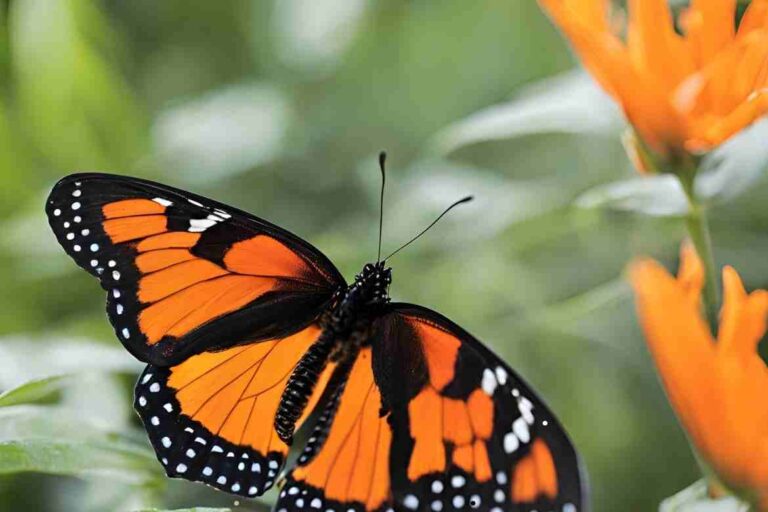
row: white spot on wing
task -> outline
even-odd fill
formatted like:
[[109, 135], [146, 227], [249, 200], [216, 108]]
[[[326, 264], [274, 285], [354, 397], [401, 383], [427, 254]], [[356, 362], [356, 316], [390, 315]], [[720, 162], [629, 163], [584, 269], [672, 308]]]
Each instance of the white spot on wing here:
[[507, 381], [508, 375], [505, 369], [499, 366], [495, 369], [496, 377], [500, 385], [504, 386], [505, 385]]
[[524, 418], [517, 418], [513, 423], [512, 428], [515, 434], [520, 440], [523, 443], [528, 443], [530, 440], [530, 435], [529, 431], [528, 426]]
[[156, 197], [158, 198], [156, 198], [151, 199], [155, 202], [165, 207], [171, 206], [173, 203], [170, 201], [163, 198]]
[[523, 397], [518, 400], [518, 408], [522, 416], [526, 422], [531, 426], [534, 422], [534, 416], [532, 412], [533, 408], [533, 404], [527, 398]]
[[188, 231], [193, 232], [199, 232], [204, 231], [210, 227], [216, 224], [216, 221], [208, 219], [192, 219], [189, 221], [190, 225]]
[[517, 437], [514, 433], [510, 432], [504, 436], [503, 444], [505, 452], [509, 454], [514, 453], [518, 449], [519, 445], [519, 441]]
[[404, 498], [403, 502], [404, 506], [408, 508], [408, 509], [415, 510], [418, 508], [419, 502], [418, 498], [414, 495], [413, 494], [409, 494]]
[[481, 386], [483, 390], [487, 395], [492, 396], [497, 386], [497, 380], [494, 372], [487, 368], [483, 372], [483, 378], [482, 376]]

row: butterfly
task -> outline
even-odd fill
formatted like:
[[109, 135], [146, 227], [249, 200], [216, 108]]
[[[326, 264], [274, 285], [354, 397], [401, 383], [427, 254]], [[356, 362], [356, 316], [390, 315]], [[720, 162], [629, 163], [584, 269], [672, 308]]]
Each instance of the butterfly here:
[[[254, 498], [281, 482], [276, 511], [534, 511], [580, 512], [586, 510], [586, 478], [579, 457], [559, 421], [519, 375], [471, 334], [433, 310], [388, 299], [392, 273], [384, 258], [367, 264], [350, 285], [327, 257], [309, 243], [279, 227], [240, 210], [197, 195], [146, 180], [106, 174], [73, 174], [56, 183], [47, 201], [46, 211], [57, 240], [78, 265], [98, 279], [107, 294], [107, 314], [118, 338], [133, 356], [148, 364], [136, 383], [134, 404], [167, 476], [201, 482], [235, 495]], [[291, 469], [284, 469], [293, 438], [305, 440]]]

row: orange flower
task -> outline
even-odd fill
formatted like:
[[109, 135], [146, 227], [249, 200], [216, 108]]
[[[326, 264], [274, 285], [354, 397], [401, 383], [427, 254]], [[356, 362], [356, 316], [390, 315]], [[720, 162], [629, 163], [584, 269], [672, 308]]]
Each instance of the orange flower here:
[[765, 332], [768, 312], [768, 291], [760, 290], [747, 294], [736, 271], [729, 266], [723, 269], [724, 304], [721, 312], [718, 339], [714, 341], [701, 311], [701, 295], [704, 273], [701, 263], [692, 248], [683, 248], [681, 268], [676, 279], [657, 262], [645, 259], [633, 263], [630, 269], [630, 278], [636, 293], [639, 315], [649, 348], [672, 406], [701, 457], [729, 488], [760, 506], [759, 510], [768, 511], [768, 368], [757, 352], [758, 343]]
[[736, 31], [735, 25], [736, 0], [692, 0], [690, 7], [678, 18], [683, 34], [675, 30], [673, 16], [665, 0], [628, 0], [629, 17], [626, 29], [626, 41], [619, 37], [617, 28], [610, 18], [610, 0], [538, 0], [567, 36], [586, 67], [601, 85], [622, 107], [626, 116], [644, 142], [660, 156], [667, 157], [683, 150], [690, 152], [706, 151], [721, 143], [768, 112], [768, 0], [753, 0]]

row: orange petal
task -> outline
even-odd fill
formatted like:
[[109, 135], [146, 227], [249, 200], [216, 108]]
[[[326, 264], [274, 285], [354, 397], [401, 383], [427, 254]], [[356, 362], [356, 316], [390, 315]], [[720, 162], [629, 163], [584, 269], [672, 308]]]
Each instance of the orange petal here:
[[720, 144], [758, 119], [768, 113], [768, 90], [763, 90], [753, 95], [726, 116], [717, 118], [713, 117], [705, 117], [696, 121], [693, 126], [691, 139], [686, 143], [686, 147], [692, 151], [707, 149]]
[[740, 356], [755, 357], [758, 344], [766, 329], [766, 317], [768, 313], [768, 292], [760, 291], [747, 295], [740, 278], [736, 271], [731, 267], [725, 267], [723, 271], [724, 297], [718, 339], [718, 350], [735, 354]]
[[705, 271], [702, 262], [697, 253], [692, 243], [687, 242], [682, 244], [680, 252], [680, 265], [678, 271], [677, 279], [685, 294], [694, 306], [698, 307], [705, 278]]
[[605, 0], [539, 0], [539, 4], [549, 15], [557, 26], [564, 32], [587, 69], [604, 89], [616, 97], [615, 86], [618, 79], [611, 63], [616, 60], [620, 61], [626, 57], [625, 50], [622, 43], [611, 31], [608, 24], [608, 12], [609, 2]]
[[[594, 21], [599, 17], [604, 20], [607, 16], [607, 8], [604, 1], [592, 0], [538, 0], [542, 6], [567, 36], [584, 65], [600, 84], [622, 107], [629, 121], [646, 144], [658, 153], [663, 155], [684, 145], [687, 135], [686, 123], [670, 102], [670, 92], [652, 74], [635, 69], [629, 57], [628, 50], [618, 37], [609, 30], [606, 23]], [[586, 4], [601, 15], [587, 15], [578, 9]]]
[[735, 24], [736, 0], [692, 0], [691, 5], [685, 14], [686, 26], [686, 37], [690, 44], [693, 56], [700, 66], [714, 58], [714, 56], [733, 40], [735, 36]]
[[718, 115], [723, 116], [729, 113], [755, 91], [765, 86], [768, 75], [768, 31], [754, 31], [720, 53], [698, 72], [690, 76], [675, 92], [675, 103], [681, 110], [694, 116]]
[[709, 380], [715, 370], [715, 349], [714, 342], [698, 307], [691, 303], [688, 291], [660, 265], [653, 260], [638, 260], [630, 266], [630, 280], [635, 290], [638, 313], [649, 348], [670, 401], [683, 424], [695, 440], [706, 441], [706, 426], [717, 412], [710, 409], [713, 383]]
[[694, 71], [694, 65], [684, 41], [674, 30], [674, 22], [666, 0], [629, 0], [628, 48], [634, 65], [639, 72], [651, 74], [670, 93], [686, 76]]
[[762, 29], [768, 29], [768, 0], [752, 0], [741, 20], [738, 30], [737, 36], [740, 38], [755, 30]]
[[636, 292], [639, 315], [650, 350], [672, 405], [695, 446], [706, 462], [730, 488], [758, 499], [768, 495], [768, 408], [764, 399], [768, 391], [768, 369], [756, 351], [757, 342], [765, 331], [768, 314], [768, 292], [760, 290], [747, 295], [737, 273], [730, 267], [725, 268], [723, 274], [725, 293], [719, 342], [713, 343], [698, 307], [690, 300], [693, 287], [700, 290], [700, 263], [689, 246], [684, 251], [678, 279], [674, 279], [656, 262], [649, 260], [636, 261], [630, 268], [630, 277]]

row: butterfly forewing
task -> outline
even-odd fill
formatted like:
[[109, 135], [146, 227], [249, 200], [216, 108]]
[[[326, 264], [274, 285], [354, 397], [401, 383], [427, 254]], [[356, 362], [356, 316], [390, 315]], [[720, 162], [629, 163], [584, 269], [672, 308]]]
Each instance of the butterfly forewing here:
[[159, 365], [174, 364], [197, 352], [230, 346], [243, 342], [282, 336], [295, 332], [315, 319], [335, 290], [345, 285], [343, 279], [330, 261], [309, 244], [280, 228], [233, 208], [199, 196], [147, 181], [102, 174], [77, 174], [63, 179], [53, 188], [46, 206], [50, 224], [60, 243], [79, 265], [98, 278], [108, 295], [107, 312], [119, 339], [138, 359]]

